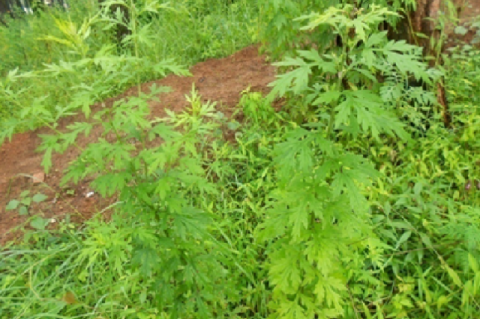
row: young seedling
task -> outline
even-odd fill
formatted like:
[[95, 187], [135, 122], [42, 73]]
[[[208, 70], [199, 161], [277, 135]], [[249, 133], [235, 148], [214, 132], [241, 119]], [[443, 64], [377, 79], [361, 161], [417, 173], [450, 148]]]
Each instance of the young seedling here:
[[38, 203], [42, 202], [48, 198], [46, 195], [39, 193], [32, 196], [30, 196], [30, 191], [28, 190], [24, 190], [20, 195], [18, 199], [14, 199], [9, 202], [6, 207], [6, 210], [18, 210], [19, 215], [29, 215], [29, 209], [32, 203], [33, 202]]
[[[23, 216], [28, 215], [30, 216], [30, 207], [32, 202], [39, 203], [45, 201], [48, 197], [45, 195], [40, 193], [30, 196], [30, 190], [25, 190], [20, 194], [19, 198], [11, 200], [6, 206], [6, 210], [17, 210], [19, 215]], [[31, 221], [30, 224], [33, 228], [41, 230], [45, 229], [45, 227], [48, 223], [48, 219], [45, 219], [39, 216], [34, 216]]]

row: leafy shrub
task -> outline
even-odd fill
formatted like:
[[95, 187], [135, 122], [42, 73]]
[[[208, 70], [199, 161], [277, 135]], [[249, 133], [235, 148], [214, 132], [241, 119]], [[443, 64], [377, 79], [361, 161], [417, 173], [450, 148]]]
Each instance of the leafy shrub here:
[[[55, 116], [64, 116], [75, 110], [119, 93], [127, 87], [164, 76], [170, 72], [161, 66], [163, 62], [175, 60], [177, 64], [191, 65], [206, 58], [228, 55], [251, 43], [255, 31], [245, 32], [245, 26], [256, 21], [258, 13], [254, 1], [242, 0], [227, 7], [223, 1], [210, 2], [208, 13], [198, 11], [198, 3], [191, 3], [187, 1], [169, 2], [161, 0], [132, 2], [124, 0], [114, 2], [131, 7], [129, 28], [133, 33], [125, 39], [127, 50], [118, 52], [112, 31], [122, 17], [111, 17], [108, 10], [100, 9], [96, 1], [82, 1], [73, 3], [68, 12], [48, 10], [28, 19], [9, 21], [9, 28], [0, 27], [0, 75], [5, 76], [0, 81], [0, 88], [5, 88], [5, 92], [0, 90], [0, 126], [10, 128], [17, 125], [16, 131], [45, 124], [31, 119], [21, 121], [32, 104], [34, 109], [40, 105]], [[214, 33], [216, 41], [209, 41]], [[11, 75], [12, 71], [16, 76], [16, 82]], [[107, 1], [106, 6], [113, 2]], [[42, 97], [41, 102], [36, 97]]]

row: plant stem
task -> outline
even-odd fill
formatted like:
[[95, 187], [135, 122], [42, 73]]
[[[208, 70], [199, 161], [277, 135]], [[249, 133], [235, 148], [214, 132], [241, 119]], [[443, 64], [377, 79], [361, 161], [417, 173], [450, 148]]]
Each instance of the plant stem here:
[[[340, 68], [341, 70], [338, 74], [337, 82], [336, 84], [336, 88], [339, 92], [343, 92], [342, 84], [345, 70], [343, 70], [343, 66], [346, 65], [347, 57], [347, 51], [346, 42], [344, 42], [342, 37], [342, 43], [344, 43], [342, 50], [342, 54], [340, 57]], [[334, 101], [330, 111], [330, 115], [329, 124], [327, 130], [327, 138], [333, 140], [333, 128], [335, 120], [335, 109], [338, 105], [338, 100]]]

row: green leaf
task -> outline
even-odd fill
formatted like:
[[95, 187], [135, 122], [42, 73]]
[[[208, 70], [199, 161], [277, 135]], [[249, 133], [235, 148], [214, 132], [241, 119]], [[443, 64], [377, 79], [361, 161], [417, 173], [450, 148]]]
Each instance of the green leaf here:
[[473, 255], [469, 253], [468, 256], [468, 258], [469, 264], [472, 270], [476, 273], [480, 272], [479, 271], [479, 268], [478, 263], [476, 259]]
[[290, 178], [292, 172], [300, 171], [306, 173], [310, 173], [313, 167], [314, 153], [314, 149], [311, 147], [316, 138], [315, 134], [312, 134], [306, 130], [301, 128], [298, 128], [288, 134], [288, 138], [286, 142], [277, 144], [274, 151], [275, 155], [274, 161], [281, 170], [280, 174]]
[[454, 34], [462, 35], [462, 36], [468, 33], [468, 29], [463, 26], [457, 26], [454, 31], [456, 33]]
[[410, 237], [412, 233], [411, 231], [408, 231], [404, 233], [400, 238], [397, 243], [396, 248], [397, 249], [399, 248], [401, 244], [407, 241]]
[[330, 104], [337, 101], [341, 96], [341, 92], [334, 90], [332, 90], [327, 92], [321, 93], [319, 94], [317, 99], [312, 103], [315, 105], [326, 104]]
[[323, 73], [329, 73], [333, 74], [337, 72], [335, 63], [334, 62], [326, 61], [319, 55], [318, 50], [312, 49], [309, 51], [298, 51], [298, 54], [302, 57], [307, 60], [310, 60], [315, 63], [310, 66], [315, 66], [319, 68]]
[[103, 196], [111, 196], [117, 191], [121, 192], [126, 185], [127, 185], [128, 181], [132, 179], [132, 175], [127, 172], [118, 172], [114, 173], [109, 173], [100, 176], [95, 179], [90, 185]]
[[294, 239], [299, 239], [303, 233], [307, 230], [309, 225], [310, 209], [308, 209], [309, 202], [302, 202], [297, 204], [299, 205], [292, 210], [289, 221], [292, 226], [292, 235]]
[[281, 291], [287, 294], [294, 294], [301, 284], [302, 279], [301, 274], [301, 270], [297, 263], [300, 260], [304, 258], [299, 250], [294, 246], [288, 246], [278, 253], [281, 257], [273, 261], [269, 271], [269, 276], [272, 283]]
[[423, 184], [419, 182], [420, 183], [416, 183], [414, 187], [414, 194], [418, 196], [422, 192], [423, 186]]
[[7, 204], [6, 209], [7, 211], [10, 210], [18, 209], [16, 208], [19, 206], [20, 202], [17, 200], [12, 200]]
[[158, 265], [160, 261], [158, 251], [149, 247], [142, 247], [144, 248], [136, 249], [133, 255], [132, 262], [134, 265], [139, 267], [140, 271], [143, 275], [148, 276], [153, 272]]
[[28, 210], [26, 206], [21, 206], [19, 210], [19, 215], [28, 215]]
[[25, 197], [27, 198], [23, 198], [21, 201], [22, 204], [28, 207], [29, 206], [30, 206], [32, 199], [29, 197]]
[[362, 304], [363, 312], [366, 317], [366, 319], [372, 319], [373, 317], [371, 316], [371, 312], [369, 311], [371, 311], [363, 301]]
[[43, 159], [41, 163], [41, 164], [44, 168], [46, 174], [48, 174], [52, 165], [52, 148], [49, 148], [45, 151]]
[[336, 196], [339, 196], [342, 191], [348, 190], [348, 197], [350, 201], [350, 205], [352, 210], [358, 213], [364, 212], [368, 208], [368, 203], [365, 197], [360, 193], [361, 189], [356, 184], [356, 182], [364, 181], [357, 177], [356, 172], [352, 170], [345, 170], [341, 173], [336, 174], [332, 183], [332, 187]]
[[[392, 135], [396, 135], [403, 139], [408, 139], [408, 135], [404, 129], [402, 123], [398, 120], [394, 114], [383, 108], [383, 102], [378, 94], [367, 90], [360, 90], [356, 91], [348, 91], [344, 92], [345, 97], [345, 101], [340, 104], [336, 107], [337, 113], [335, 124], [338, 129], [342, 125], [351, 125], [355, 124], [361, 126], [364, 132], [370, 132], [374, 138], [379, 139], [379, 133], [385, 133]], [[355, 121], [356, 119], [356, 123], [351, 123]]]
[[[160, 62], [154, 66], [154, 70], [163, 76], [164, 76], [168, 73], [172, 73], [178, 75], [187, 76], [191, 76], [191, 74], [189, 70], [182, 66], [175, 63], [174, 59], [167, 59]], [[164, 90], [167, 88], [163, 88]]]
[[369, 36], [365, 44], [365, 47], [370, 48], [371, 48], [383, 43], [387, 38], [387, 31], [383, 31], [385, 32], [378, 32], [373, 34]]
[[24, 190], [26, 191], [22, 191], [20, 195], [21, 198], [24, 198], [30, 194], [30, 191], [28, 190]]
[[39, 193], [40, 194], [35, 194], [32, 198], [33, 201], [37, 203], [41, 202], [47, 199], [49, 197], [43, 194]]
[[424, 233], [420, 232], [419, 234], [423, 243], [429, 248], [433, 247], [432, 246], [432, 243], [429, 237]]
[[270, 95], [273, 96], [284, 96], [287, 92], [291, 91], [296, 94], [299, 94], [308, 88], [308, 83], [309, 77], [312, 72], [311, 65], [307, 63], [300, 58], [292, 59], [294, 58], [287, 58], [284, 62], [280, 62], [275, 64], [277, 66], [296, 67], [294, 70], [284, 74], [278, 75], [276, 80], [270, 85], [274, 87]]
[[44, 230], [45, 228], [48, 224], [48, 219], [45, 219], [38, 216], [35, 216], [30, 223], [30, 225], [34, 228], [38, 230]]
[[454, 283], [456, 285], [461, 288], [462, 286], [463, 285], [461, 280], [457, 273], [450, 267], [446, 264], [444, 266], [446, 269], [448, 274]]

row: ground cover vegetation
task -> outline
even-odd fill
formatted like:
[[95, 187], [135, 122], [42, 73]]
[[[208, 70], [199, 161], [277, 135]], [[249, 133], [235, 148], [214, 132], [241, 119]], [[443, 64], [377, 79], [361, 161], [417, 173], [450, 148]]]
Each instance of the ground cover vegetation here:
[[[55, 116], [80, 107], [85, 107], [105, 98], [121, 93], [126, 87], [171, 73], [170, 67], [181, 65], [187, 67], [208, 58], [226, 56], [256, 40], [256, 22], [258, 9], [254, 1], [239, 0], [229, 5], [224, 0], [200, 1], [122, 1], [122, 7], [128, 8], [129, 20], [125, 27], [135, 32], [122, 39], [124, 43], [117, 44], [116, 30], [125, 24], [124, 12], [118, 7], [118, 1], [105, 1], [89, 0], [73, 2], [67, 14], [62, 8], [55, 7], [50, 10], [35, 11], [35, 17], [18, 15], [16, 19], [5, 16], [9, 28], [0, 27], [0, 51], [2, 55], [0, 62], [0, 73], [2, 77], [0, 84], [0, 125], [7, 127], [18, 126], [24, 106], [35, 104], [48, 105], [47, 109]], [[45, 124], [28, 120], [24, 128]]]
[[[0, 318], [436, 318], [475, 318], [479, 312], [480, 276], [480, 209], [479, 116], [480, 53], [469, 44], [436, 54], [444, 62], [432, 68], [422, 49], [405, 41], [390, 40], [383, 25], [402, 22], [402, 9], [415, 9], [415, 1], [289, 1], [235, 1], [231, 8], [200, 1], [184, 1], [184, 7], [149, 0], [131, 7], [130, 34], [125, 40], [127, 52], [118, 52], [115, 45], [103, 46], [89, 37], [108, 41], [110, 24], [102, 13], [85, 18], [84, 9], [71, 12], [71, 21], [55, 15], [35, 18], [26, 25], [52, 19], [41, 43], [26, 35], [33, 49], [48, 45], [52, 50], [44, 69], [33, 59], [19, 70], [9, 71], [20, 57], [4, 62], [2, 104], [20, 106], [5, 117], [3, 139], [19, 129], [49, 124], [53, 130], [59, 118], [77, 110], [94, 119], [69, 126], [68, 131], [43, 136], [44, 168], [51, 169], [51, 154], [75, 146], [76, 137], [103, 126], [104, 137], [86, 147], [65, 173], [65, 183], [91, 178], [93, 188], [104, 196], [117, 196], [116, 212], [107, 223], [99, 215], [78, 228], [65, 221], [54, 230], [45, 230], [38, 221], [22, 242], [8, 244], [0, 253]], [[261, 40], [280, 71], [268, 97], [246, 89], [238, 106], [242, 122], [226, 118], [216, 111], [214, 102], [204, 103], [192, 86], [188, 110], [159, 119], [148, 119], [148, 102], [165, 88], [152, 88], [152, 92], [118, 101], [112, 107], [91, 115], [89, 105], [129, 83], [137, 83], [167, 72], [186, 74], [184, 66], [205, 57], [226, 54], [251, 40]], [[446, 128], [437, 96], [438, 81], [444, 81], [452, 123]], [[31, 202], [45, 200], [41, 195], [24, 194], [7, 208], [29, 211]], [[219, 20], [232, 21], [231, 29], [199, 35], [198, 25], [208, 28]], [[158, 10], [169, 26], [149, 17], [143, 25], [143, 14]], [[153, 35], [167, 36], [169, 46], [158, 47]], [[234, 131], [234, 141], [224, 139], [225, 130]], [[281, 97], [284, 107], [278, 112], [272, 107]], [[50, 81], [57, 83], [55, 91], [44, 84]], [[156, 30], [168, 27], [174, 36]], [[175, 14], [185, 18], [174, 24]], [[180, 62], [169, 59], [177, 52]], [[438, 23], [441, 32], [446, 23]]]

